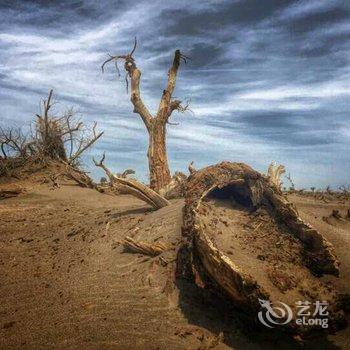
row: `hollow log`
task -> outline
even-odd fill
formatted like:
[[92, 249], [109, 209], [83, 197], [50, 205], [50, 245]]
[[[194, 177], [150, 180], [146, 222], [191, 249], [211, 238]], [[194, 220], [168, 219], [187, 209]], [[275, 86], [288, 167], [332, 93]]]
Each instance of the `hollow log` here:
[[196, 211], [202, 200], [209, 192], [215, 188], [222, 188], [231, 184], [246, 186], [249, 190], [249, 194], [251, 198], [253, 205], [257, 206], [264, 201], [268, 201], [272, 206], [274, 215], [286, 225], [291, 231], [305, 246], [305, 253], [308, 257], [309, 268], [316, 274], [328, 274], [339, 275], [339, 262], [335, 256], [333, 246], [316, 230], [302, 220], [293, 204], [289, 202], [279, 189], [271, 185], [265, 177], [250, 167], [242, 163], [237, 163], [223, 162], [203, 169], [191, 175], [186, 186], [185, 231], [190, 231], [197, 238], [196, 230], [192, 229], [196, 226]]
[[[187, 251], [187, 258], [179, 254], [178, 269], [178, 275], [184, 275], [190, 271], [191, 277], [200, 288], [208, 284], [216, 291], [227, 296], [231, 302], [255, 318], [261, 308], [261, 301], [270, 301], [270, 292], [257, 281], [255, 273], [247, 273], [240, 265], [239, 259], [233, 259], [235, 251], [228, 253], [219, 249], [215, 240], [212, 236], [212, 227], [204, 224], [204, 219], [208, 214], [203, 208], [203, 203], [208, 200], [208, 196], [217, 190], [239, 191], [249, 199], [251, 213], [258, 212], [261, 207], [268, 208], [272, 218], [282, 224], [293, 238], [302, 248], [302, 260], [306, 267], [299, 268], [311, 271], [310, 279], [320, 281], [317, 277], [326, 274], [339, 275], [339, 262], [336, 257], [332, 246], [320, 233], [302, 220], [296, 209], [286, 198], [278, 187], [270, 183], [268, 178], [242, 163], [223, 162], [216, 165], [210, 166], [192, 173], [188, 179], [186, 186], [186, 198], [184, 212], [183, 237], [185, 242], [182, 251]], [[259, 228], [256, 226], [252, 233]], [[280, 232], [282, 241], [284, 236]], [[258, 274], [265, 273], [259, 270]], [[344, 312], [337, 309], [335, 312]]]

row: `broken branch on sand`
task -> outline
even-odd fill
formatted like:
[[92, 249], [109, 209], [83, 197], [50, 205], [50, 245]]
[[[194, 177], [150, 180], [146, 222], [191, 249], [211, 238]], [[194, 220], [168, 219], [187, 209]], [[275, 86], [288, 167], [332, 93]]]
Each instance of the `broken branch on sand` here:
[[111, 186], [116, 188], [120, 193], [125, 194], [130, 194], [142, 200], [151, 205], [154, 209], [159, 209], [163, 207], [167, 206], [171, 203], [159, 194], [150, 188], [134, 179], [129, 179], [125, 177], [119, 177], [115, 175], [105, 166], [104, 162], [105, 158], [105, 154], [104, 153], [101, 159], [98, 163], [94, 158], [93, 160], [95, 165], [103, 169], [110, 180]]
[[127, 236], [124, 241], [123, 243], [125, 250], [133, 252], [151, 256], [153, 257], [161, 254], [162, 252], [166, 250], [166, 246], [161, 243], [150, 244], [145, 242], [138, 242], [131, 238], [131, 237]]
[[[151, 205], [156, 210], [166, 206], [170, 204], [170, 202], [160, 195], [145, 185], [134, 179], [128, 179], [125, 177], [119, 177], [113, 174], [104, 164], [105, 153], [102, 158], [98, 163], [94, 158], [93, 160], [95, 165], [102, 168], [105, 172], [110, 180], [110, 187], [115, 193], [122, 194], [129, 194], [134, 196]], [[103, 193], [108, 188], [94, 182], [87, 173], [76, 168], [63, 161], [66, 166], [66, 173], [70, 178], [78, 183], [82, 187], [91, 188]]]

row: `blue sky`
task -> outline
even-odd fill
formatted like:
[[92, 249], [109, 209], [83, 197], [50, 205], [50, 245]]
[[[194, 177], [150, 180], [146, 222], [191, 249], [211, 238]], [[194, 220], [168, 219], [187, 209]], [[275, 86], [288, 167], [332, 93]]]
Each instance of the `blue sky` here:
[[349, 127], [350, 85], [350, 1], [330, 0], [289, 1], [277, 0], [195, 1], [75, 1], [8, 1], [0, 0], [0, 96], [1, 114], [0, 125], [28, 125], [39, 110], [39, 101], [53, 88], [57, 98], [56, 112], [72, 105], [87, 123], [98, 122], [99, 129], [105, 131], [104, 137], [84, 159], [86, 165], [97, 176], [101, 175], [91, 164], [91, 155], [97, 156], [106, 151], [108, 166], [116, 172], [133, 167], [139, 179], [147, 179], [148, 170], [146, 154], [147, 136], [141, 120], [132, 110], [123, 77], [118, 80], [112, 65], [102, 74], [100, 68], [108, 53], [121, 54], [129, 52], [135, 35], [139, 43], [134, 56], [142, 74], [141, 86], [143, 99], [151, 111], [155, 112], [166, 81], [166, 73], [172, 61], [174, 50], [178, 48], [192, 60], [180, 67], [175, 96], [184, 100], [190, 100], [193, 113], [180, 114], [174, 113], [171, 121], [179, 125], [168, 125], [168, 149], [171, 171], [185, 170], [192, 159], [198, 168], [224, 160], [244, 162], [263, 172], [271, 161], [283, 163], [298, 187], [350, 184], [350, 131]]

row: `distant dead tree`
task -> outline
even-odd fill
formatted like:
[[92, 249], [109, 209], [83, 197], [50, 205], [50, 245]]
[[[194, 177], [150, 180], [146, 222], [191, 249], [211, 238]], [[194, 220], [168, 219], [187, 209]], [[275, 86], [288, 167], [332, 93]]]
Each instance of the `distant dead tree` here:
[[344, 194], [349, 194], [350, 192], [350, 185], [347, 185], [345, 184], [338, 187], [338, 189]]
[[294, 192], [295, 190], [295, 186], [294, 182], [291, 177], [291, 175], [289, 172], [287, 176], [286, 174], [286, 177], [290, 183], [291, 185], [289, 191]]
[[125, 55], [110, 56], [102, 65], [102, 72], [107, 63], [114, 61], [119, 75], [119, 70], [117, 64], [118, 60], [124, 60], [124, 66], [126, 73], [125, 79], [127, 84], [128, 91], [128, 78], [130, 78], [131, 84], [131, 101], [134, 107], [134, 113], [139, 114], [148, 131], [149, 137], [148, 157], [150, 176], [150, 187], [155, 190], [158, 191], [168, 185], [171, 179], [168, 163], [166, 148], [166, 123], [170, 124], [169, 119], [173, 111], [185, 112], [188, 108], [188, 103], [183, 106], [181, 101], [173, 98], [173, 94], [175, 87], [178, 69], [182, 60], [186, 63], [187, 57], [182, 54], [180, 50], [176, 50], [174, 56], [173, 63], [168, 72], [168, 78], [166, 87], [163, 91], [157, 113], [153, 116], [143, 102], [140, 95], [140, 84], [141, 72], [137, 67], [133, 55], [137, 46], [137, 41], [135, 37], [134, 45], [131, 52]]
[[191, 162], [188, 167], [189, 172], [191, 175], [195, 173], [196, 171], [195, 167], [194, 166], [194, 161], [191, 161]]
[[42, 101], [42, 109], [41, 114], [37, 114], [34, 126], [27, 133], [21, 128], [0, 128], [0, 176], [5, 175], [17, 176], [15, 170], [26, 164], [44, 163], [48, 160], [56, 160], [64, 162], [73, 166], [78, 166], [81, 154], [94, 144], [103, 134], [103, 132], [96, 132], [96, 123], [91, 127], [87, 127], [80, 121], [76, 119], [76, 114], [72, 108], [69, 109], [59, 116], [55, 116], [52, 112], [53, 100], [53, 92], [51, 89], [47, 99]]
[[43, 111], [41, 115], [37, 114], [36, 133], [34, 137], [37, 142], [37, 146], [44, 155], [52, 159], [58, 159], [73, 164], [77, 162], [82, 153], [96, 142], [103, 134], [103, 132], [97, 133], [96, 130], [97, 123], [95, 122], [92, 127], [88, 132], [81, 121], [76, 120], [75, 113], [72, 108], [69, 109], [60, 116], [56, 117], [49, 114], [53, 104], [52, 98], [53, 96], [53, 90], [51, 90], [47, 99], [43, 101], [42, 106]]
[[18, 156], [24, 158], [25, 158], [31, 155], [35, 152], [33, 144], [35, 143], [30, 139], [29, 135], [25, 133], [22, 129], [18, 127], [14, 127], [2, 128], [0, 126], [0, 140], [1, 158], [6, 159], [10, 157], [14, 157]]

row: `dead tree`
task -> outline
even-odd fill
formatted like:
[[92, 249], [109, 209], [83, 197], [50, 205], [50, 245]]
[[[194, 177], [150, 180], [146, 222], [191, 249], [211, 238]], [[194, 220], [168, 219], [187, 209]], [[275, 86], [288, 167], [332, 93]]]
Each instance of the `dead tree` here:
[[24, 134], [21, 128], [16, 128], [13, 127], [9, 128], [0, 128], [0, 147], [3, 159], [7, 159], [9, 157], [15, 157], [19, 156], [22, 157], [26, 157], [30, 148], [27, 140], [28, 136]]
[[63, 162], [77, 168], [81, 155], [97, 141], [104, 133], [95, 131], [97, 125], [95, 122], [92, 127], [88, 127], [76, 117], [75, 111], [71, 108], [60, 115], [54, 115], [53, 110], [53, 92], [51, 89], [47, 99], [42, 101], [42, 112], [36, 115], [36, 120], [30, 127], [30, 131], [24, 132], [22, 128], [0, 128], [0, 176], [7, 176], [18, 177], [18, 171], [25, 165], [30, 173], [33, 165], [39, 164], [46, 167], [52, 160], [55, 161]]
[[294, 192], [295, 190], [295, 185], [291, 177], [291, 176], [290, 172], [286, 177], [289, 181], [291, 185], [289, 190], [290, 192]]
[[64, 145], [63, 136], [63, 132], [62, 127], [57, 119], [53, 118], [49, 116], [49, 112], [52, 106], [52, 100], [53, 90], [50, 90], [48, 97], [48, 99], [43, 101], [43, 115], [37, 115], [37, 132], [39, 144], [42, 151], [44, 155], [52, 159], [61, 159], [65, 161], [68, 160], [66, 152]]
[[61, 160], [70, 164], [75, 164], [84, 151], [93, 145], [103, 134], [103, 132], [97, 133], [96, 130], [97, 123], [95, 122], [89, 134], [81, 121], [75, 119], [75, 111], [71, 108], [66, 111], [62, 116], [56, 117], [49, 114], [53, 105], [53, 89], [49, 93], [47, 100], [43, 100], [43, 111], [42, 115], [37, 114], [36, 133], [34, 137], [36, 140], [40, 151], [46, 156], [52, 159]]
[[188, 105], [182, 106], [181, 101], [173, 98], [173, 94], [175, 87], [177, 74], [181, 59], [185, 62], [187, 57], [182, 54], [180, 50], [176, 50], [174, 56], [173, 63], [168, 72], [168, 79], [166, 88], [163, 91], [157, 113], [153, 116], [147, 108], [141, 98], [140, 91], [140, 84], [141, 72], [137, 67], [133, 55], [137, 45], [136, 37], [134, 45], [132, 50], [129, 54], [123, 55], [110, 56], [102, 65], [102, 72], [107, 63], [114, 61], [119, 74], [117, 63], [119, 59], [124, 60], [124, 66], [126, 73], [127, 91], [128, 89], [128, 78], [130, 78], [131, 84], [131, 101], [134, 107], [134, 113], [139, 114], [148, 131], [149, 137], [148, 157], [150, 176], [150, 187], [156, 191], [158, 191], [169, 183], [171, 179], [167, 157], [166, 144], [166, 126], [173, 111], [176, 110], [182, 112], [188, 111]]

